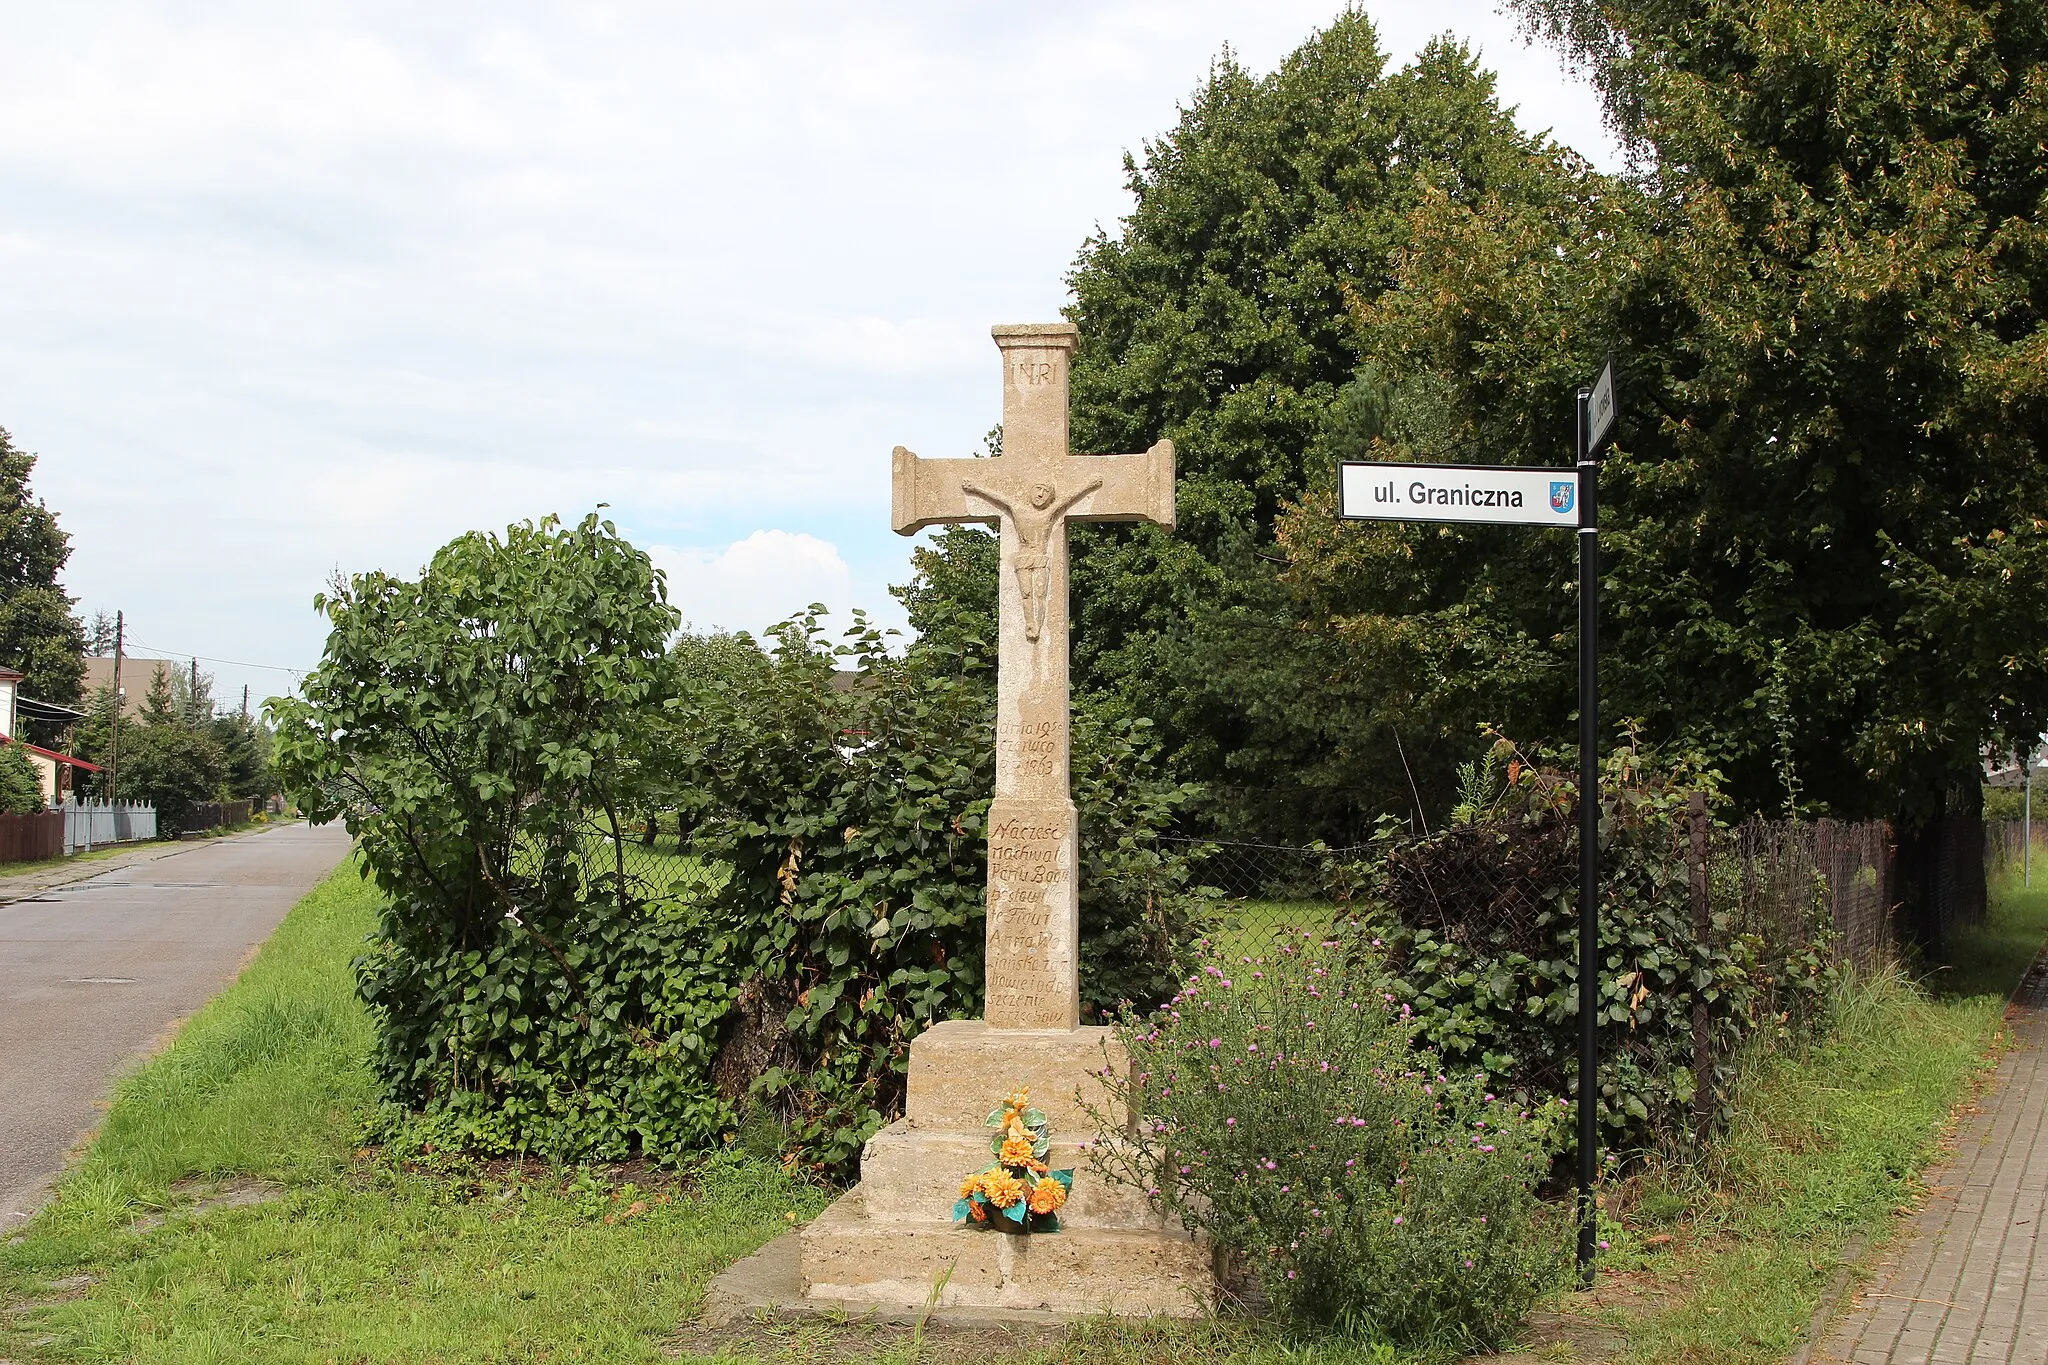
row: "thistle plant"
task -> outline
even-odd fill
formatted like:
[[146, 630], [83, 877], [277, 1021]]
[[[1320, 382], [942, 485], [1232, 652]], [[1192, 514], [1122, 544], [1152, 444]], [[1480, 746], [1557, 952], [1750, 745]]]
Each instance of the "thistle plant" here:
[[1134, 1116], [1126, 1138], [1095, 1146], [1094, 1164], [1108, 1178], [1131, 1184], [1251, 1269], [1275, 1313], [1291, 1323], [1400, 1343], [1486, 1349], [1510, 1337], [1531, 1303], [1555, 1281], [1562, 1241], [1533, 1192], [1554, 1148], [1559, 1110], [1530, 1112], [1491, 1094], [1480, 1076], [1447, 1074], [1415, 1043], [1416, 1023], [1383, 986], [1375, 962], [1346, 957], [1335, 942], [1304, 938], [1261, 958], [1206, 958], [1168, 1005], [1148, 1016], [1126, 1015], [1118, 1030], [1132, 1061], [1128, 1074], [1106, 1076], [1110, 1105]]

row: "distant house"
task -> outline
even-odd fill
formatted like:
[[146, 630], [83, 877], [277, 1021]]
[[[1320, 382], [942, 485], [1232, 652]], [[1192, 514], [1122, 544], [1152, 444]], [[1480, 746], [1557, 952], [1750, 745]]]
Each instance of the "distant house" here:
[[[145, 699], [155, 675], [161, 671], [168, 680], [179, 675], [185, 666], [176, 660], [124, 656], [121, 661], [121, 708], [124, 717], [132, 715]], [[84, 692], [89, 699], [113, 684], [113, 657], [88, 656], [85, 660]]]
[[73, 770], [99, 771], [99, 766], [78, 758], [33, 744], [20, 737], [19, 722], [22, 716], [45, 720], [74, 723], [85, 718], [84, 714], [74, 709], [21, 696], [19, 689], [24, 677], [20, 672], [0, 666], [0, 728], [0, 743], [17, 744], [24, 750], [38, 775], [45, 801], [53, 805], [61, 803], [72, 787], [71, 778]]

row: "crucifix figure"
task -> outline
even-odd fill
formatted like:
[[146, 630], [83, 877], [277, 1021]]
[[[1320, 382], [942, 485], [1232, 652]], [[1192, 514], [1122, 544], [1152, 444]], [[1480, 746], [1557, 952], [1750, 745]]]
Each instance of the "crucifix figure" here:
[[1025, 635], [1028, 641], [1037, 642], [1043, 629], [1051, 572], [1048, 544], [1055, 526], [1062, 525], [1065, 512], [1082, 498], [1103, 486], [1099, 477], [1061, 498], [1051, 483], [1035, 482], [1027, 492], [1027, 506], [1018, 509], [1003, 493], [963, 479], [963, 492], [993, 504], [1008, 517], [1018, 543], [1013, 567], [1023, 607]]
[[992, 334], [1004, 357], [1003, 453], [994, 459], [923, 459], [898, 446], [893, 455], [893, 523], [902, 535], [936, 524], [994, 521], [1000, 533], [999, 632], [996, 791], [988, 816], [986, 1026], [997, 1029], [1072, 1030], [1078, 1026], [1078, 831], [1069, 786], [1067, 522], [1144, 519], [1169, 528], [1174, 524], [1174, 450], [1164, 439], [1142, 454], [1075, 456], [1068, 450], [1068, 374], [1079, 329], [1063, 323], [995, 327]]

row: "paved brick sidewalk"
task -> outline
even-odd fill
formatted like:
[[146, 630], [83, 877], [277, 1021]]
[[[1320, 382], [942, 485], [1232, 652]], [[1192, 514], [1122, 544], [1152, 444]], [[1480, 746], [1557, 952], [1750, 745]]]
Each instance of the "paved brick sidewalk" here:
[[1879, 1263], [1870, 1286], [1828, 1332], [1811, 1360], [1842, 1365], [1960, 1365], [1989, 1362], [2048, 1363], [2048, 1258], [2035, 1269], [2041, 1222], [2048, 1208], [2048, 1062], [2048, 955], [2031, 969], [2008, 1017], [2016, 1039], [1983, 1098], [1961, 1125], [1954, 1157], [1928, 1173], [1932, 1195], [1894, 1251]]

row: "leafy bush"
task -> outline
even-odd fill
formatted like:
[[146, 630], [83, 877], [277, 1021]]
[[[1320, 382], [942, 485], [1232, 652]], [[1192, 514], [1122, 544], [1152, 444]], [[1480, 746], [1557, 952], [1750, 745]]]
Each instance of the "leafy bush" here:
[[[730, 1095], [760, 1075], [755, 1094], [773, 1105], [794, 1139], [820, 1168], [845, 1168], [867, 1138], [900, 1109], [909, 1041], [933, 1022], [980, 1013], [984, 953], [985, 817], [994, 782], [994, 664], [985, 643], [969, 632], [936, 630], [897, 657], [881, 633], [860, 620], [836, 648], [822, 641], [815, 610], [782, 630], [772, 653], [726, 654], [686, 685], [677, 705], [694, 723], [668, 729], [684, 750], [669, 765], [709, 795], [696, 849], [734, 869], [715, 899], [723, 952], [738, 966], [740, 1019], [720, 1051], [720, 1080]], [[1074, 730], [1075, 797], [1080, 816], [1083, 1009], [1105, 1015], [1124, 1000], [1159, 1001], [1173, 992], [1175, 953], [1197, 935], [1184, 862], [1162, 851], [1156, 839], [1193, 792], [1157, 777], [1148, 726], [1081, 708]]]
[[[356, 970], [378, 1028], [378, 1072], [412, 1143], [502, 1151], [522, 1148], [574, 1161], [674, 1155], [769, 1119], [821, 1169], [841, 1169], [900, 1107], [908, 1041], [931, 1022], [980, 1012], [986, 808], [993, 781], [993, 685], [985, 649], [966, 635], [928, 639], [898, 657], [863, 623], [838, 650], [821, 643], [814, 614], [782, 631], [772, 653], [742, 635], [664, 643], [677, 622], [649, 559], [594, 517], [569, 530], [550, 520], [452, 541], [414, 582], [366, 573], [320, 604], [332, 623], [325, 656], [298, 699], [278, 703], [278, 766], [313, 818], [345, 818], [389, 904]], [[1157, 893], [1186, 876], [1153, 839], [1188, 793], [1154, 778], [1142, 724], [1089, 717], [1077, 734], [1084, 841], [1084, 982], [1096, 1007], [1172, 993], [1171, 953], [1192, 936], [1180, 896]], [[653, 883], [635, 874], [634, 819], [653, 809], [683, 810], [693, 829], [680, 877]]]
[[735, 977], [693, 904], [661, 899], [624, 868], [621, 811], [640, 799], [639, 717], [669, 694], [665, 640], [678, 622], [648, 558], [594, 515], [569, 529], [552, 519], [459, 538], [439, 550], [417, 581], [364, 573], [317, 603], [332, 624], [323, 660], [295, 698], [277, 702], [277, 762], [298, 803], [316, 820], [344, 818], [386, 900], [376, 936], [355, 967], [378, 1028], [377, 1070], [387, 1093], [451, 1146], [524, 1147], [570, 1159], [668, 1153], [714, 1139], [734, 1118], [709, 1081], [710, 1038], [731, 1004]]
[[195, 806], [218, 799], [226, 769], [224, 755], [211, 735], [174, 719], [134, 726], [123, 725], [118, 768], [119, 793], [124, 800], [145, 801], [156, 806], [159, 832], [167, 836], [196, 826]]
[[1557, 1109], [1533, 1116], [1485, 1091], [1481, 1076], [1440, 1071], [1412, 1044], [1417, 1030], [1410, 1012], [1380, 988], [1378, 964], [1308, 938], [1265, 958], [1207, 959], [1167, 1007], [1149, 1016], [1127, 1015], [1119, 1031], [1133, 1061], [1128, 1078], [1111, 1075], [1108, 1092], [1137, 1121], [1130, 1139], [1097, 1146], [1097, 1166], [1111, 1178], [1150, 1189], [1153, 1200], [1242, 1261], [1281, 1318], [1300, 1327], [1335, 1328], [1396, 1343], [1486, 1349], [1508, 1339], [1530, 1306], [1555, 1280], [1562, 1241], [1533, 1190], [1549, 1161]]
[[0, 744], [0, 814], [30, 814], [45, 810], [46, 804], [38, 776], [26, 753], [17, 743]]
[[[1578, 859], [1576, 783], [1555, 770], [1524, 763], [1504, 741], [1465, 773], [1464, 794], [1453, 824], [1428, 837], [1386, 832], [1358, 909], [1374, 930], [1368, 954], [1386, 953], [1395, 996], [1413, 1009], [1424, 1036], [1449, 1068], [1478, 1068], [1529, 1105], [1576, 1093], [1578, 1014]], [[1635, 748], [1620, 747], [1606, 760], [1603, 780], [1599, 1012], [1602, 1064], [1599, 1116], [1603, 1146], [1624, 1152], [1695, 1131], [1697, 1006], [1713, 1060], [1714, 1122], [1725, 1118], [1738, 1046], [1759, 1027], [1767, 1004], [1794, 1021], [1822, 998], [1832, 981], [1824, 920], [1773, 959], [1760, 938], [1737, 932], [1726, 913], [1715, 913], [1704, 941], [1697, 930], [1690, 891], [1687, 802], [1712, 776], [1682, 764], [1656, 769]]]

